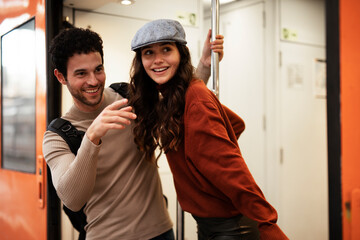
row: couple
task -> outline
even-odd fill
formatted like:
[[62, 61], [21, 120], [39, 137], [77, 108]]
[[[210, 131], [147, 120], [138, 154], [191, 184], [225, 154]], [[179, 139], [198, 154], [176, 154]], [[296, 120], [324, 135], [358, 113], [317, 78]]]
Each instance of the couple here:
[[105, 82], [102, 41], [99, 35], [89, 30], [74, 28], [63, 31], [53, 40], [50, 50], [55, 68], [54, 73], [60, 83], [66, 85], [75, 103], [63, 118], [70, 121], [77, 129], [85, 132], [80, 148], [75, 156], [62, 138], [55, 133], [48, 131], [44, 134], [43, 147], [44, 156], [51, 171], [54, 186], [59, 197], [66, 206], [74, 211], [80, 210], [84, 205], [87, 218], [86, 239], [123, 239], [127, 240], [148, 239], [175, 239], [164, 199], [156, 162], [155, 149], [159, 148], [166, 154], [174, 179], [178, 200], [183, 209], [193, 215], [198, 225], [198, 239], [288, 239], [276, 224], [277, 212], [267, 201], [253, 179], [241, 155], [237, 140], [244, 128], [243, 120], [221, 104], [200, 79], [208, 79], [210, 71], [210, 49], [223, 55], [221, 34], [214, 42], [210, 42], [210, 31], [204, 45], [203, 54], [195, 74], [186, 43], [184, 28], [175, 20], [161, 19], [147, 23], [137, 32], [132, 41], [131, 48], [136, 53], [132, 64], [129, 91], [129, 100], [122, 97], [110, 88], [104, 88]]

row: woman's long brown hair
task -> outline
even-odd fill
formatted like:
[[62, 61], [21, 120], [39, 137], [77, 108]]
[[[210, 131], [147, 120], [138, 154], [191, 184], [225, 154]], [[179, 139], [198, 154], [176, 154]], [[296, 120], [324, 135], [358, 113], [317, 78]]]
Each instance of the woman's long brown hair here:
[[[141, 50], [137, 50], [131, 67], [130, 96], [129, 104], [134, 108], [137, 117], [133, 131], [134, 135], [134, 139], [140, 150], [145, 152], [147, 161], [153, 161], [156, 148], [159, 147], [161, 151], [177, 150], [177, 149], [183, 138], [183, 123], [182, 119], [185, 106], [185, 93], [193, 77], [194, 69], [192, 65], [189, 51], [186, 46], [176, 43], [178, 49], [180, 54], [180, 61], [179, 66], [173, 78], [169, 80], [166, 84], [160, 86], [149, 77], [146, 72], [141, 61]], [[160, 90], [162, 97], [158, 94]]]

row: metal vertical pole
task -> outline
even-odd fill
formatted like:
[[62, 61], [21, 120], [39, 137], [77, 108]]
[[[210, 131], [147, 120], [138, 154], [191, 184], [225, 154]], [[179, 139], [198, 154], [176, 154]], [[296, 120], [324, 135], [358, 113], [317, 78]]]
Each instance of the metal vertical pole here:
[[[219, 54], [217, 53], [212, 52], [211, 55], [211, 70], [213, 82], [213, 91], [216, 96], [219, 97]], [[211, 26], [212, 32], [211, 39], [212, 41], [216, 40], [216, 35], [218, 35], [219, 31], [219, 0], [212, 0], [211, 5], [212, 16], [211, 19]]]
[[[211, 55], [211, 70], [213, 81], [213, 91], [216, 96], [219, 97], [219, 54], [217, 53], [212, 52]], [[212, 15], [211, 24], [212, 32], [211, 41], [217, 40], [216, 39], [216, 35], [218, 35], [219, 31], [219, 0], [212, 0], [211, 7], [212, 11]], [[177, 202], [176, 223], [176, 239], [179, 240], [184, 240], [184, 212], [181, 207], [179, 203], [180, 202]]]
[[176, 231], [176, 239], [179, 240], [184, 240], [184, 212], [181, 207], [178, 201], [177, 203], [177, 211], [176, 213], [177, 217], [176, 226], [177, 224]]

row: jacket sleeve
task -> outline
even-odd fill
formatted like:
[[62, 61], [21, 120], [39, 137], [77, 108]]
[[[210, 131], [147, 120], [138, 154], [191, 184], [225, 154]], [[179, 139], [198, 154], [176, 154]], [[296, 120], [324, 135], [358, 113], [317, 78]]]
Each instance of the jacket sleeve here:
[[234, 112], [224, 105], [222, 105], [223, 108], [231, 123], [231, 124], [236, 136], [236, 138], [239, 138], [241, 134], [245, 129], [245, 124], [242, 118], [240, 117]]
[[67, 143], [57, 134], [50, 131], [46, 131], [43, 140], [43, 151], [44, 157], [50, 169], [54, 186], [60, 199], [61, 199], [65, 206], [74, 211], [80, 210], [88, 200], [91, 194], [95, 184], [96, 174], [97, 158], [101, 145], [97, 146], [92, 143], [86, 136], [86, 133], [76, 156], [71, 151]]
[[277, 212], [266, 200], [263, 194], [253, 178], [242, 156], [239, 148], [236, 139], [232, 141], [229, 136], [226, 122], [222, 116], [219, 106], [210, 101], [208, 102], [196, 102], [190, 106], [184, 116], [186, 120], [185, 129], [185, 145], [187, 157], [192, 160], [193, 163], [199, 171], [205, 177], [218, 189], [231, 199], [234, 206], [244, 215], [258, 222], [261, 235], [261, 239], [271, 240], [280, 239], [288, 239], [276, 224], [277, 220]]

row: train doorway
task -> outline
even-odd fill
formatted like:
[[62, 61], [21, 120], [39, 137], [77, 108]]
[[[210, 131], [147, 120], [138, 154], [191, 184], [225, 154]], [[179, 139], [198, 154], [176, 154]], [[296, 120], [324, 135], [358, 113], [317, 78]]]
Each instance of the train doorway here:
[[55, 193], [51, 186], [51, 178], [48, 174], [47, 167], [42, 155], [42, 140], [47, 124], [47, 119], [57, 115], [56, 102], [59, 102], [59, 88], [46, 89], [53, 85], [47, 83], [48, 79], [51, 84], [51, 78], [47, 78], [47, 40], [52, 38], [58, 31], [57, 26], [61, 23], [62, 7], [61, 1], [32, 0], [26, 1], [16, 1], [2, 0], [0, 6], [0, 34], [1, 56], [0, 60], [1, 70], [1, 98], [0, 107], [1, 111], [0, 122], [1, 127], [0, 138], [1, 157], [0, 162], [0, 225], [1, 239], [8, 240], [19, 239], [30, 240], [61, 239], [59, 222], [60, 216], [59, 203]]
[[46, 168], [39, 144], [44, 128], [39, 124], [45, 120], [41, 113], [44, 105], [42, 97], [37, 92], [43, 90], [41, 86], [41, 77], [42, 73], [37, 66], [45, 59], [35, 50], [44, 45], [38, 39], [42, 34], [37, 32], [37, 17], [32, 18], [13, 28], [1, 36], [1, 140], [0, 201], [0, 229], [3, 239], [32, 239], [41, 240], [47, 237], [46, 220]]

